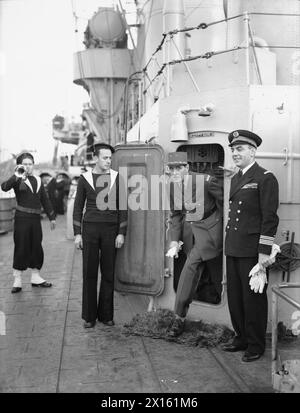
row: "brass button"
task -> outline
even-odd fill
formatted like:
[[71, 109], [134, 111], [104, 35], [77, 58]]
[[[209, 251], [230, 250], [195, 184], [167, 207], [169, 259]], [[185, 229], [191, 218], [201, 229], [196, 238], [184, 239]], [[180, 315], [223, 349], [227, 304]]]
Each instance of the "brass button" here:
[[237, 209], [237, 213], [240, 213], [242, 211], [238, 210]]
[[234, 229], [235, 230], [237, 230], [236, 226]]
[[239, 218], [236, 218], [236, 221], [239, 221]]
[[242, 204], [242, 201], [239, 201], [239, 204]]

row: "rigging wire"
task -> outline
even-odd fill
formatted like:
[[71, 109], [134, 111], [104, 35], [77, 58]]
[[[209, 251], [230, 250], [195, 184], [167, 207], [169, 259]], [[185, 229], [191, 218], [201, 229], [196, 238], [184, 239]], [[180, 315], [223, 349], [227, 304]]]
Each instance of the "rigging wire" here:
[[[199, 87], [196, 81], [190, 68], [184, 60], [183, 62], [188, 72], [194, 86], [197, 92], [201, 92], [200, 91]], [[181, 59], [183, 59], [183, 57], [177, 45], [174, 41], [173, 37], [172, 35], [171, 40], [173, 44], [176, 48], [179, 55], [180, 55]]]
[[[99, 113], [98, 109], [97, 112], [101, 117], [103, 120], [107, 120], [112, 118], [116, 116], [119, 112], [122, 105], [122, 103], [125, 97], [125, 84], [124, 86], [120, 98], [116, 106], [115, 107], [114, 111], [106, 114], [101, 111]], [[77, 55], [80, 78], [84, 80], [85, 76], [82, 57], [80, 51]], [[74, 18], [75, 30], [74, 30], [76, 34], [78, 33], [78, 16], [75, 7], [74, 0], [71, 0], [72, 13]], [[82, 85], [90, 95], [90, 91], [88, 86], [83, 82]], [[76, 36], [76, 49], [79, 50], [78, 38], [78, 34]], [[110, 29], [107, 20], [107, 27]], [[106, 19], [108, 18], [106, 15]], [[114, 72], [114, 68], [112, 68], [113, 70]], [[90, 87], [92, 87], [91, 84]], [[94, 110], [96, 110], [95, 107]], [[98, 103], [100, 106], [99, 102]]]
[[[152, 15], [153, 5], [154, 0], [150, 0], [151, 2], [149, 16], [151, 16]], [[145, 40], [147, 37], [150, 25], [150, 23], [149, 21], [145, 34]], [[140, 56], [140, 62], [143, 59], [145, 51], [145, 48], [143, 48], [142, 52], [142, 56]], [[143, 10], [145, 6], [148, 2], [147, 0], [146, 2], [143, 6], [143, 7], [140, 12], [140, 13], [144, 11]]]
[[[162, 34], [162, 39], [160, 43], [156, 49], [150, 57], [147, 63], [143, 69], [143, 71], [146, 71], [151, 61], [156, 54], [161, 50], [164, 43], [168, 35], [171, 36], [181, 33], [202, 29], [206, 29], [211, 26], [239, 18], [244, 16], [246, 14], [239, 14], [234, 16], [208, 23], [203, 22], [195, 26], [190, 27], [186, 27], [182, 29], [175, 29], [168, 32]], [[251, 12], [247, 15], [263, 15], [291, 17], [299, 17], [300, 14], [294, 14], [282, 13], [284, 14], [276, 13], [265, 13]], [[270, 48], [276, 48], [299, 49], [300, 46], [268, 46]], [[265, 46], [254, 46], [262, 48], [267, 47]]]
[[239, 50], [246, 49], [246, 47], [238, 46], [237, 47], [229, 49], [217, 51], [213, 51], [207, 52], [201, 55], [194, 56], [176, 60], [173, 60], [167, 63], [164, 63], [151, 82], [143, 92], [144, 93], [146, 93], [150, 86], [152, 85], [156, 78], [162, 74], [167, 65], [171, 65], [178, 64], [184, 62], [191, 61], [199, 59], [208, 59], [214, 56]]
[[[211, 26], [225, 22], [245, 16], [245, 12], [231, 17], [208, 23], [203, 22], [194, 27], [186, 27], [182, 29], [176, 29], [162, 34], [162, 38], [160, 43], [150, 57], [143, 69], [131, 75], [125, 85], [119, 102], [116, 109], [113, 113], [106, 115], [101, 114], [103, 118], [107, 119], [113, 116], [117, 113], [123, 98], [126, 97], [127, 88], [130, 82], [130, 78], [137, 73], [141, 73], [148, 79], [149, 83], [147, 87], [143, 91], [143, 95], [147, 92], [154, 82], [162, 73], [165, 79], [164, 70], [167, 66], [191, 61], [199, 59], [208, 59], [214, 56], [238, 50], [244, 49], [246, 48], [240, 46], [230, 49], [218, 51], [213, 51], [207, 52], [201, 55], [188, 57], [163, 63], [154, 77], [151, 80], [147, 71], [148, 67], [152, 60], [155, 60], [158, 66], [157, 58], [154, 59], [155, 55], [161, 50], [168, 36], [173, 40], [173, 36], [176, 34], [200, 29], [203, 30]], [[286, 13], [267, 13], [251, 12], [246, 14], [249, 15], [283, 16], [296, 17], [300, 16], [300, 14]], [[255, 48], [284, 49], [299, 49], [300, 46], [287, 46], [281, 45], [271, 46], [251, 45]], [[78, 24], [78, 17], [75, 10], [73, 0], [71, 0], [73, 14], [75, 21], [75, 33], [78, 33], [77, 22]], [[80, 73], [83, 79], [83, 68], [81, 58], [79, 55], [79, 67]], [[153, 8], [153, 0], [151, 1], [150, 16]], [[149, 25], [147, 26], [146, 36], [149, 29]], [[144, 48], [142, 57], [143, 57], [145, 50]], [[75, 41], [78, 41], [77, 36]], [[118, 2], [122, 5], [122, 4], [121, 1]], [[138, 56], [138, 57], [140, 61], [140, 56]], [[150, 91], [152, 96], [151, 89]]]
[[[123, 7], [122, 2], [123, 1], [119, 0], [119, 4], [123, 18], [124, 18], [125, 24], [129, 34], [133, 46], [133, 50], [137, 53], [136, 54], [140, 64], [141, 62], [136, 50], [136, 46], [133, 38], [129, 24], [127, 22], [126, 14], [127, 14], [126, 10]], [[127, 49], [128, 51], [132, 66], [134, 69], [135, 71], [136, 69], [136, 68], [133, 55], [130, 51], [131, 50]]]
[[269, 48], [285, 49], [300, 49], [300, 46], [276, 46], [278, 45], [273, 46], [267, 45], [269, 46], [256, 45], [255, 43], [254, 47], [257, 48], [267, 48], [271, 49]]

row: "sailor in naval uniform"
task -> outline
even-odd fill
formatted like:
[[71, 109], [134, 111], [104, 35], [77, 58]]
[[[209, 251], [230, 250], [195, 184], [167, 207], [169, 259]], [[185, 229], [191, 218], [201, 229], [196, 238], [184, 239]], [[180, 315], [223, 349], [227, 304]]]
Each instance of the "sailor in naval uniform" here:
[[169, 232], [171, 241], [169, 251], [175, 249], [175, 257], [180, 249], [179, 243], [182, 239], [183, 230], [185, 225], [189, 226], [193, 233], [195, 242], [190, 252], [180, 275], [176, 295], [174, 311], [175, 315], [175, 320], [168, 332], [168, 336], [175, 337], [181, 334], [184, 328], [184, 321], [194, 294], [197, 288], [197, 285], [205, 267], [204, 262], [212, 259], [218, 256], [222, 252], [223, 236], [222, 218], [223, 216], [223, 186], [221, 181], [207, 174], [197, 174], [189, 171], [189, 167], [187, 159], [187, 153], [183, 152], [177, 152], [168, 154], [168, 165], [173, 183], [170, 187], [171, 211]]
[[239, 172], [232, 177], [229, 202], [229, 214], [226, 226], [225, 249], [227, 272], [227, 284], [228, 302], [231, 319], [236, 335], [232, 343], [224, 346], [223, 350], [232, 352], [246, 350], [242, 360], [248, 362], [256, 360], [264, 353], [268, 307], [266, 289], [266, 284], [261, 294], [253, 291], [249, 285], [249, 272], [258, 262], [265, 267], [269, 264], [269, 259], [279, 220], [277, 215], [279, 192], [277, 180], [272, 172], [266, 170], [255, 162], [256, 150], [263, 140], [252, 132], [245, 130], [237, 130], [230, 133], [228, 137], [234, 163], [239, 168]]
[[14, 175], [1, 184], [2, 191], [7, 191], [14, 189], [17, 204], [16, 208], [14, 224], [14, 245], [13, 268], [14, 283], [11, 292], [16, 294], [22, 290], [22, 272], [28, 268], [32, 268], [31, 283], [33, 287], [40, 287], [47, 288], [53, 285], [49, 282], [45, 281], [40, 275], [40, 270], [43, 264], [44, 256], [42, 245], [41, 208], [42, 206], [50, 221], [51, 230], [55, 228], [55, 214], [44, 187], [39, 176], [33, 176], [34, 157], [29, 153], [21, 153], [16, 160], [17, 164]]
[[[118, 172], [111, 169], [111, 158], [114, 148], [107, 143], [98, 143], [93, 146], [94, 157], [96, 162], [94, 169], [86, 172], [81, 175], [78, 182], [73, 214], [73, 225], [76, 247], [83, 250], [83, 280], [82, 303], [82, 316], [85, 328], [93, 328], [97, 320], [107, 325], [114, 326], [113, 316], [114, 310], [113, 302], [114, 286], [114, 273], [116, 249], [123, 247], [127, 226], [127, 209], [125, 205], [120, 204], [120, 194], [125, 197], [123, 185], [120, 186], [120, 180]], [[101, 280], [99, 296], [97, 298], [97, 285], [99, 262], [101, 271]], [[84, 206], [85, 210], [83, 215]]]

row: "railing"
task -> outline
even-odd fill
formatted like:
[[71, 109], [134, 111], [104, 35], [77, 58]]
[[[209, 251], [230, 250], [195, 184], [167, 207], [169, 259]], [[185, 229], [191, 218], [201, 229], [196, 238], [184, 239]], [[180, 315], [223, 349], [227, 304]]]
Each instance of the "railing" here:
[[274, 386], [274, 380], [277, 369], [278, 347], [277, 349], [278, 335], [278, 296], [293, 306], [300, 311], [300, 303], [296, 301], [285, 293], [281, 291], [281, 289], [288, 288], [300, 288], [300, 284], [294, 283], [289, 283], [287, 284], [279, 284], [272, 287], [272, 380]]
[[[254, 57], [254, 66], [259, 84], [262, 84], [262, 78], [256, 51], [257, 48], [279, 49], [286, 48], [300, 49], [299, 45], [292, 46], [278, 45], [269, 45], [265, 46], [256, 44], [254, 38], [254, 33], [251, 26], [251, 16], [257, 15], [274, 16], [287, 16], [299, 18], [300, 15], [295, 13], [269, 13], [245, 12], [235, 16], [208, 23], [203, 22], [194, 27], [185, 27], [181, 29], [175, 29], [162, 34], [162, 38], [159, 44], [148, 60], [146, 64], [140, 71], [133, 74], [131, 76], [138, 75], [138, 78], [133, 79], [129, 78], [125, 93], [125, 102], [128, 95], [128, 89], [133, 82], [138, 82], [138, 86], [137, 109], [128, 106], [124, 108], [125, 112], [124, 117], [125, 143], [126, 139], [127, 131], [138, 121], [145, 111], [146, 106], [144, 101], [146, 94], [150, 93], [152, 96], [152, 86], [162, 74], [164, 77], [159, 92], [164, 91], [166, 96], [169, 96], [171, 88], [170, 75], [170, 67], [177, 64], [184, 63], [196, 91], [199, 92], [199, 87], [188, 63], [195, 60], [204, 59], [209, 59], [220, 54], [231, 53], [240, 50], [246, 50], [245, 57], [246, 84], [250, 85], [250, 48], [252, 49]], [[177, 47], [173, 38], [180, 33], [189, 32], [195, 30], [203, 30], [207, 29], [211, 26], [230, 21], [236, 19], [243, 19], [244, 27], [244, 42], [239, 46], [223, 50], [211, 51], [195, 56], [183, 57]], [[169, 56], [171, 46], [175, 47], [180, 58], [176, 60], [171, 60], [167, 59], [161, 66], [158, 63], [156, 56], [164, 47], [167, 49], [166, 56]], [[151, 79], [148, 70], [148, 66], [154, 62], [159, 68]], [[126, 118], [131, 112], [131, 120], [130, 125]], [[156, 95], [156, 100], [160, 97]], [[167, 74], [164, 73], [167, 68]]]
[[[254, 56], [254, 65], [260, 85], [262, 82], [261, 73], [256, 53], [256, 48], [265, 48], [263, 47], [278, 49], [287, 48], [300, 49], [299, 45], [292, 46], [278, 45], [267, 45], [267, 46], [255, 44], [253, 35], [254, 35], [251, 25], [251, 16], [257, 15], [272, 16], [282, 16], [299, 18], [300, 15], [296, 13], [271, 13], [245, 12], [235, 16], [208, 23], [203, 22], [194, 27], [185, 27], [181, 29], [175, 29], [165, 33], [162, 33], [162, 40], [155, 50], [142, 70], [142, 73], [147, 77], [148, 85], [145, 78], [144, 81], [145, 88], [142, 94], [146, 94], [153, 83], [159, 76], [163, 74], [164, 70], [171, 65], [182, 63], [188, 63], [189, 61], [201, 59], [209, 59], [214, 56], [221, 54], [244, 49], [246, 50], [246, 68], [247, 84], [249, 84], [250, 70], [249, 52], [251, 46]], [[214, 25], [230, 21], [230, 20], [243, 19], [244, 25], [245, 41], [245, 45], [224, 50], [214, 51], [209, 51], [203, 54], [184, 58], [181, 55], [181, 59], [164, 62], [152, 79], [150, 79], [147, 70], [153, 59], [156, 58], [156, 54], [163, 49], [165, 43], [167, 43], [167, 47], [169, 47], [173, 37], [180, 33], [189, 32], [195, 30], [204, 30]], [[188, 72], [197, 91], [198, 87], [190, 70], [188, 68]], [[167, 81], [167, 96], [169, 95], [168, 84], [168, 78]]]

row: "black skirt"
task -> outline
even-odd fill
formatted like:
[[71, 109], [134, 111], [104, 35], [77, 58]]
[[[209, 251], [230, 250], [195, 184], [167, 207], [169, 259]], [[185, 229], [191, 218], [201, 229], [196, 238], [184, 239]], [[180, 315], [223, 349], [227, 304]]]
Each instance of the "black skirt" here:
[[35, 217], [29, 218], [19, 217], [15, 217], [14, 230], [14, 240], [15, 248], [14, 246], [13, 268], [22, 271], [31, 268], [41, 269], [44, 259], [44, 254], [42, 246], [42, 231], [40, 217]]

